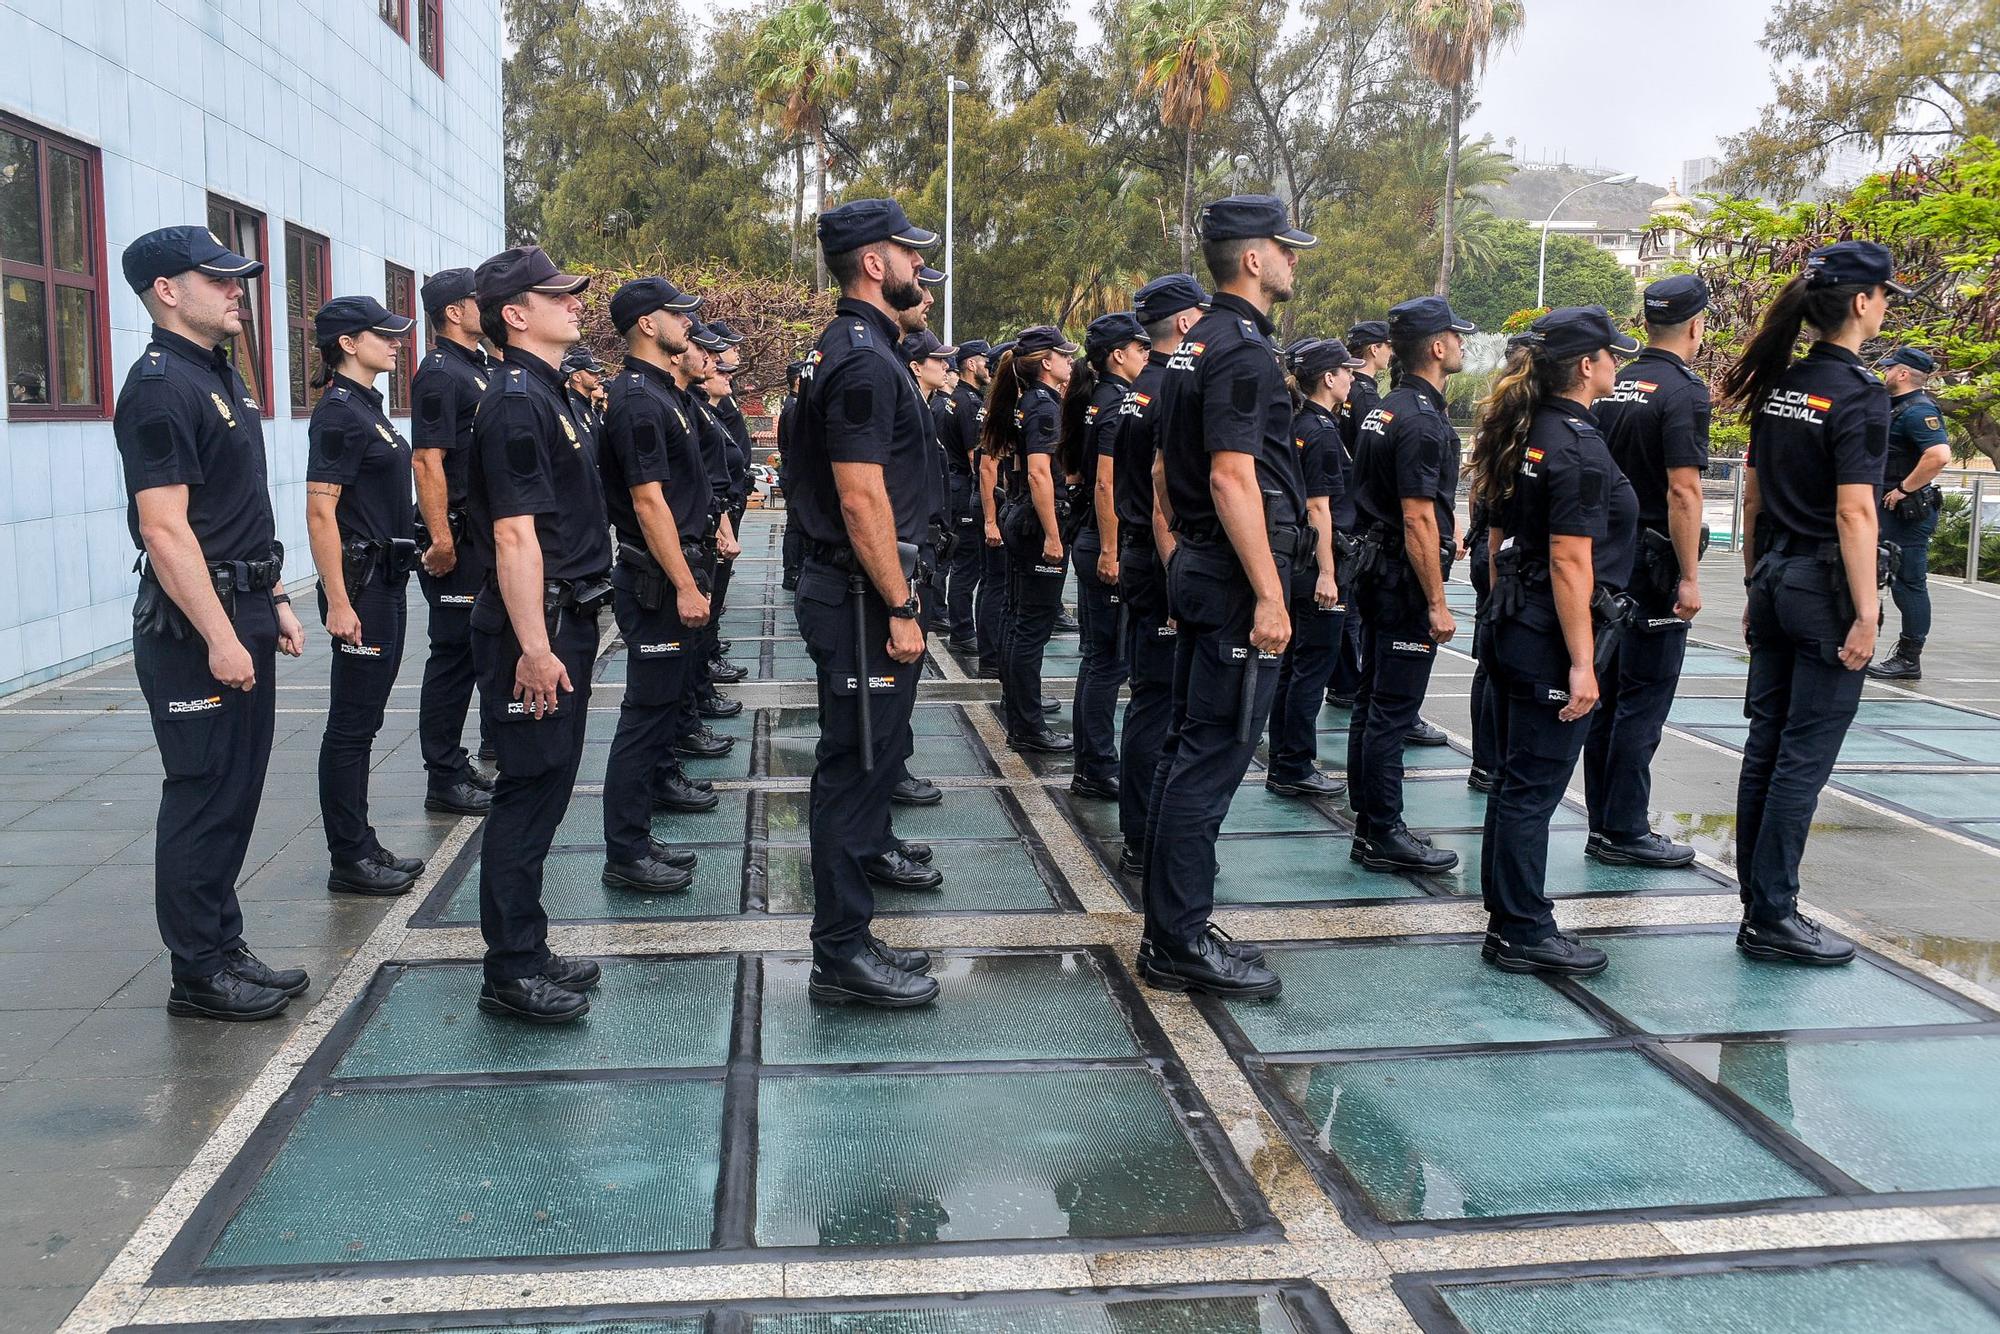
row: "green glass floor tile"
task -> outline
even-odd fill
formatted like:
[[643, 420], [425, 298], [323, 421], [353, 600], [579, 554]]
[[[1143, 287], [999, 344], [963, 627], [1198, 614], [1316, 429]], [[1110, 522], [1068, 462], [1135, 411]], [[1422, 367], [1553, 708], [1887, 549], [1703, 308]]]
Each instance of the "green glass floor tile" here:
[[[1552, 828], [1547, 859], [1546, 892], [1552, 897], [1590, 893], [1654, 891], [1719, 891], [1720, 887], [1696, 867], [1668, 869], [1605, 865], [1583, 857], [1587, 830]], [[1434, 846], [1459, 852], [1460, 865], [1451, 873], [1430, 877], [1450, 894], [1477, 896], [1479, 892], [1479, 862], [1483, 833], [1446, 833], [1433, 836]]]
[[2000, 723], [1989, 729], [1958, 728], [1896, 729], [1893, 734], [1907, 740], [1946, 751], [1970, 762], [1985, 764], [2000, 764]]
[[[961, 735], [945, 736], [916, 736], [908, 764], [911, 774], [923, 777], [969, 777], [990, 776], [990, 770], [980, 751]], [[809, 777], [816, 765], [818, 734], [808, 736], [776, 736], [771, 739], [768, 774], [773, 777]]]
[[[912, 733], [918, 738], [933, 736], [960, 737], [964, 734], [956, 706], [918, 704], [912, 712]], [[773, 737], [818, 739], [820, 732], [817, 708], [775, 710], [771, 730]]]
[[1269, 904], [1345, 899], [1424, 897], [1424, 892], [1415, 882], [1400, 876], [1369, 872], [1348, 858], [1352, 840], [1344, 834], [1252, 836], [1225, 837], [1217, 841], [1218, 872], [1215, 893], [1218, 903]]
[[[1433, 780], [1405, 782], [1402, 790], [1405, 823], [1414, 829], [1480, 828], [1484, 821], [1486, 794], [1469, 788], [1461, 778], [1452, 777]], [[1572, 814], [1567, 809], [1560, 809], [1555, 817], [1558, 824]]]
[[764, 965], [761, 1060], [767, 1065], [882, 1062], [1126, 1058], [1140, 1055], [1127, 1028], [1113, 1008], [1098, 970], [1081, 953], [966, 956], [935, 954], [932, 973], [942, 988], [937, 1003], [911, 1010], [831, 1009], [811, 1003], [807, 994], [810, 960], [767, 960]]
[[[1014, 838], [1017, 832], [996, 790], [987, 788], [944, 789], [944, 800], [932, 806], [893, 806], [892, 825], [900, 838], [917, 841], [975, 838]], [[773, 842], [808, 842], [809, 792], [773, 792], [766, 797], [768, 839]]]
[[1849, 731], [1843, 739], [1838, 761], [1843, 764], [1870, 763], [1926, 764], [1934, 765], [1951, 762], [1929, 749], [1886, 734], [1857, 729]]
[[[1055, 906], [1024, 843], [1013, 841], [939, 843], [934, 850], [934, 864], [945, 876], [940, 890], [919, 892], [874, 887], [878, 912], [913, 912], [1046, 910]], [[809, 847], [775, 845], [768, 850], [768, 911], [775, 913], [809, 913], [813, 910]]]
[[1927, 818], [1949, 822], [2000, 819], [2000, 775], [1962, 774], [1887, 773], [1877, 774], [1841, 775], [1840, 784], [1922, 813]]
[[1700, 725], [1743, 726], [1745, 722], [1742, 698], [1683, 697], [1675, 698], [1668, 717], [1672, 723], [1685, 726]]
[[722, 1093], [720, 1083], [633, 1081], [385, 1090], [321, 1095], [306, 1111], [265, 1175], [232, 1219], [204, 1263], [205, 1269], [391, 1261], [577, 1256], [634, 1252], [682, 1252], [709, 1247], [720, 1152]]
[[1285, 1067], [1277, 1076], [1279, 1085], [1318, 1129], [1319, 1144], [1343, 1165], [1376, 1214], [1389, 1222], [1632, 1209], [1677, 1204], [1709, 1204], [1815, 1195], [1819, 1189], [1636, 1051], [1523, 1051]]
[[1691, 1063], [1741, 1095], [1807, 1145], [1871, 1189], [1885, 1191], [2000, 1187], [2000, 1126], [1992, 1112], [2000, 1103], [2000, 1036], [1726, 1044], [1717, 1049], [1704, 1044], [1685, 1049]]
[[641, 1069], [717, 1066], [727, 1064], [736, 972], [734, 958], [603, 963], [603, 984], [591, 992], [592, 1008], [582, 1021], [557, 1028], [530, 1026], [484, 1014], [475, 1004], [482, 983], [479, 964], [405, 968], [335, 1070], [338, 1077], [546, 1070]]
[[1696, 646], [1688, 649], [1682, 668], [1682, 675], [1696, 677], [1743, 676], [1747, 674], [1747, 656]]
[[1013, 1299], [968, 1306], [963, 1302], [864, 1312], [821, 1312], [753, 1317], [750, 1327], [754, 1334], [1296, 1334], [1296, 1327], [1277, 1300], [1267, 1295], [1088, 1302], [1035, 1303], [1030, 1299]]
[[691, 779], [715, 782], [729, 780], [743, 780], [751, 776], [753, 749], [748, 739], [740, 741], [725, 755], [714, 758], [679, 757], [683, 770]]
[[[609, 888], [602, 883], [603, 853], [596, 849], [552, 851], [545, 860], [542, 903], [551, 920], [652, 919], [740, 914], [742, 907], [743, 848], [739, 847], [702, 847], [693, 885], [686, 892], [655, 894]], [[479, 922], [479, 865], [475, 862], [441, 914], [440, 925]]]
[[[1089, 836], [1106, 842], [1118, 839], [1120, 835], [1118, 802], [1079, 798], [1069, 798], [1067, 804], [1075, 823]], [[1243, 795], [1244, 789], [1238, 789], [1239, 798]]]
[[1611, 956], [1607, 972], [1578, 982], [1642, 1030], [1658, 1034], [1748, 1032], [1819, 1028], [1870, 1027], [1967, 1022], [1971, 1017], [1927, 991], [1863, 959], [1843, 969], [1776, 968], [1743, 958], [1727, 934], [1596, 936], [1591, 940]]
[[1503, 974], [1482, 964], [1475, 944], [1389, 944], [1271, 950], [1266, 957], [1286, 986], [1276, 1003], [1236, 1002], [1227, 1008], [1257, 1051], [1273, 1053], [1560, 1040], [1603, 1036], [1605, 1030], [1580, 1008], [1537, 980]]
[[[1294, 798], [1277, 796], [1264, 789], [1261, 783], [1250, 783], [1236, 788], [1221, 829], [1224, 834], [1274, 833], [1293, 831], [1330, 831], [1336, 827], [1332, 819], [1314, 803]], [[1105, 807], [1116, 821], [1116, 803], [1096, 803]]]
[[1104, 1238], [1233, 1231], [1235, 1220], [1179, 1129], [1158, 1083], [1148, 1070], [1125, 1069], [1001, 1074], [868, 1075], [762, 1079], [759, 1087], [756, 1239], [760, 1245], [886, 1245], [1065, 1237]]
[[[539, 1322], [523, 1325], [461, 1327], [442, 1327], [430, 1324], [410, 1329], [441, 1334], [702, 1334], [706, 1327], [704, 1319], [642, 1319], [633, 1320], [599, 1320], [553, 1323]], [[401, 1329], [388, 1334], [405, 1334]]]
[[1913, 726], [1948, 727], [1989, 725], [1993, 720], [1928, 700], [1894, 699], [1863, 699], [1858, 706], [1856, 720], [1860, 724], [1890, 727]]
[[1993, 1334], [2000, 1329], [2000, 1316], [1932, 1266], [1917, 1262], [1862, 1261], [1827, 1264], [1809, 1269], [1740, 1269], [1731, 1272], [1449, 1286], [1442, 1289], [1446, 1304], [1470, 1334], [1547, 1334], [1551, 1331], [1590, 1331], [1610, 1334], [1826, 1334], [1876, 1334], [1889, 1330], [1920, 1330], [1936, 1334]]
[[607, 742], [586, 742], [576, 775], [576, 782], [584, 784], [601, 784], [604, 780], [611, 745]]
[[[655, 811], [652, 821], [652, 836], [672, 844], [707, 842], [741, 842], [746, 836], [748, 792], [736, 791], [718, 793], [718, 805], [710, 812], [692, 813]], [[575, 794], [554, 839], [554, 845], [603, 845], [603, 813], [601, 793]]]

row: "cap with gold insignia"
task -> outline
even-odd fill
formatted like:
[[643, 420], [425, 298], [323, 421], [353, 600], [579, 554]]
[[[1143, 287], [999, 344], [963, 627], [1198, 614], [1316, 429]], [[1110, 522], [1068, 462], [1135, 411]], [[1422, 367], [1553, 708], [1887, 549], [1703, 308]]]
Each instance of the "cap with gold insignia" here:
[[263, 262], [234, 253], [205, 227], [186, 225], [163, 228], [144, 234], [126, 246], [122, 259], [123, 274], [135, 293], [148, 291], [155, 279], [197, 270], [214, 278], [250, 279], [265, 271]]

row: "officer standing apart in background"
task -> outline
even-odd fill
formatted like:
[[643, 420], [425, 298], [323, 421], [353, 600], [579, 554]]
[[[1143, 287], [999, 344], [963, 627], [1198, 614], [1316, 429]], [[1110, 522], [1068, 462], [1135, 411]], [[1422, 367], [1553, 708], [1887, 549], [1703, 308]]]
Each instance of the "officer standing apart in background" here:
[[870, 930], [874, 904], [866, 863], [898, 850], [890, 825], [890, 791], [908, 754], [920, 661], [925, 651], [914, 558], [928, 525], [926, 468], [932, 444], [916, 383], [899, 357], [897, 314], [920, 305], [921, 252], [939, 241], [937, 234], [913, 226], [893, 199], [863, 199], [826, 211], [816, 225], [829, 270], [843, 291], [835, 318], [821, 334], [804, 379], [791, 440], [794, 519], [805, 532], [806, 546], [796, 605], [799, 628], [815, 664], [821, 733], [808, 804], [815, 908], [810, 996], [823, 1003], [861, 1002], [890, 1007], [922, 1005], [937, 996], [928, 954], [887, 947]]
[[1881, 540], [1898, 550], [1890, 591], [1901, 617], [1901, 632], [1894, 655], [1867, 668], [1867, 675], [1881, 680], [1921, 680], [1921, 656], [1933, 616], [1927, 582], [1929, 544], [1937, 526], [1942, 494], [1932, 482], [1952, 460], [1940, 408], [1925, 388], [1937, 365], [1929, 353], [1917, 348], [1899, 348], [1881, 362], [1881, 375], [1890, 395], [1890, 425], [1881, 508]]
[[1650, 285], [1643, 296], [1648, 346], [1619, 372], [1613, 392], [1593, 406], [1600, 431], [1637, 497], [1640, 531], [1628, 592], [1635, 601], [1630, 622], [1599, 677], [1600, 703], [1592, 719], [1583, 760], [1590, 828], [1585, 854], [1605, 864], [1679, 868], [1694, 861], [1694, 848], [1674, 843], [1649, 829], [1650, 769], [1679, 682], [1690, 623], [1702, 606], [1698, 564], [1705, 546], [1700, 475], [1706, 470], [1711, 409], [1707, 384], [1689, 367], [1702, 342], [1710, 291], [1698, 276], [1681, 274]]
[[418, 732], [427, 775], [426, 809], [449, 814], [484, 816], [489, 809], [492, 781], [472, 764], [461, 740], [474, 685], [470, 623], [472, 604], [488, 573], [481, 548], [467, 540], [466, 490], [476, 408], [493, 372], [482, 348], [471, 268], [454, 268], [433, 275], [420, 290], [436, 346], [413, 374], [411, 454], [419, 513], [415, 533], [420, 553], [419, 584], [429, 605], [429, 649], [419, 701]]
[[170, 1015], [253, 1021], [276, 1016], [309, 985], [303, 969], [272, 969], [253, 955], [242, 938], [242, 916], [235, 888], [260, 802], [274, 734], [276, 651], [301, 655], [305, 638], [281, 582], [282, 557], [269, 498], [260, 410], [227, 357], [228, 341], [242, 332], [244, 282], [264, 271], [261, 263], [233, 253], [201, 226], [176, 226], [141, 235], [123, 252], [123, 274], [154, 322], [150, 342], [125, 379], [113, 417], [123, 467], [131, 535], [144, 557], [134, 614], [133, 655], [165, 773], [155, 834], [155, 894], [159, 929], [171, 956]]
[[569, 803], [584, 747], [592, 665], [598, 645], [598, 612], [609, 596], [610, 541], [598, 470], [558, 366], [580, 334], [584, 277], [563, 274], [538, 247], [505, 250], [479, 266], [475, 278], [483, 330], [506, 360], [478, 407], [469, 492], [475, 540], [491, 544], [494, 575], [478, 596], [471, 624], [482, 703], [494, 736], [500, 766], [480, 862], [481, 925], [487, 948], [479, 1007], [487, 1012], [537, 1023], [568, 1022], [589, 1011], [585, 992], [600, 980], [596, 963], [552, 954], [541, 899], [544, 860]]
[[1272, 335], [1271, 307], [1292, 297], [1298, 251], [1317, 245], [1317, 238], [1292, 226], [1279, 199], [1265, 195], [1235, 195], [1205, 206], [1200, 218], [1203, 258], [1217, 289], [1210, 309], [1169, 361], [1159, 403], [1158, 437], [1164, 480], [1163, 511], [1179, 540], [1169, 570], [1170, 602], [1180, 624], [1175, 693], [1184, 701], [1173, 752], [1156, 784], [1145, 896], [1147, 927], [1137, 964], [1141, 977], [1155, 987], [1246, 997], [1276, 996], [1282, 983], [1263, 963], [1261, 951], [1229, 940], [1212, 923], [1217, 835], [1267, 721], [1276, 689], [1278, 660], [1289, 644], [1288, 580], [1302, 544], [1306, 497], [1292, 432], [1292, 403]]
[[[1350, 543], [1356, 532], [1354, 460], [1357, 452], [1360, 426], [1381, 399], [1378, 377], [1390, 360], [1389, 327], [1386, 321], [1370, 320], [1355, 323], [1343, 341], [1351, 354], [1363, 363], [1354, 373], [1347, 400], [1340, 408], [1339, 420], [1345, 488], [1333, 506], [1337, 532]], [[1327, 702], [1343, 709], [1353, 709], [1360, 679], [1362, 621], [1350, 590], [1344, 590], [1347, 596], [1341, 643], [1326, 694]]]

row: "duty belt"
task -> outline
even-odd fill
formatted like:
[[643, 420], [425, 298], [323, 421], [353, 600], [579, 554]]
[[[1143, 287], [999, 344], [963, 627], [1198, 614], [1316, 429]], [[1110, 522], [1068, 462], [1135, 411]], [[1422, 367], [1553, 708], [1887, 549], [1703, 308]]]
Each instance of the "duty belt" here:
[[1813, 539], [1773, 526], [1762, 526], [1760, 530], [1764, 552], [1792, 556], [1808, 557], [1823, 563], [1839, 563], [1841, 558], [1838, 540]]
[[1119, 545], [1121, 549], [1129, 549], [1151, 551], [1155, 548], [1154, 535], [1149, 525], [1121, 524], [1119, 530]]
[[[1273, 555], [1295, 562], [1311, 549], [1307, 536], [1308, 530], [1297, 525], [1281, 524], [1266, 528], [1266, 537]], [[1191, 523], [1177, 526], [1175, 530], [1182, 539], [1195, 544], [1228, 544], [1227, 531], [1218, 523]]]
[[[282, 543], [273, 541], [269, 558], [259, 561], [211, 561], [205, 563], [218, 596], [236, 592], [265, 591], [277, 585], [281, 577], [284, 553]], [[147, 554], [141, 551], [132, 569], [143, 578], [157, 581], [157, 575]]]
[[608, 601], [612, 590], [609, 581], [601, 576], [579, 579], [553, 579], [544, 581], [544, 609], [548, 612], [572, 610], [586, 614], [594, 613]]

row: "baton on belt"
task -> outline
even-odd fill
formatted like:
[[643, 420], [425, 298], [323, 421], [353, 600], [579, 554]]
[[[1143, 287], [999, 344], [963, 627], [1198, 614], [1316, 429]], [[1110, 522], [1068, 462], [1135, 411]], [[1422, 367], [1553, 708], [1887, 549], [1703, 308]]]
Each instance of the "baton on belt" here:
[[864, 596], [866, 583], [861, 574], [850, 575], [848, 585], [855, 623], [854, 648], [859, 735], [864, 774], [872, 774], [874, 762], [872, 740], [872, 721], [868, 692], [868, 672], [867, 627]]
[[1254, 718], [1259, 666], [1259, 652], [1252, 646], [1246, 645], [1244, 652], [1244, 669], [1239, 696], [1239, 713], [1237, 731], [1238, 744], [1250, 742], [1255, 736]]

